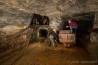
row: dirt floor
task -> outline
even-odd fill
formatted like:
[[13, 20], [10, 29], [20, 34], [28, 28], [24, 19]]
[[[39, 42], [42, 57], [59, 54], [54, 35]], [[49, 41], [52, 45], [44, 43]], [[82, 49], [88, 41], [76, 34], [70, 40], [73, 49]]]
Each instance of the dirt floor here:
[[62, 46], [59, 46], [55, 48], [51, 47], [47, 47], [49, 46], [45, 43], [44, 44], [42, 43], [33, 43], [35, 44], [30, 44], [30, 45], [24, 48], [19, 51], [11, 53], [11, 54], [6, 57], [2, 58], [0, 61], [0, 65], [97, 65], [97, 61], [91, 59], [91, 57], [90, 57], [88, 52], [83, 48], [82, 47], [78, 47], [66, 48]]

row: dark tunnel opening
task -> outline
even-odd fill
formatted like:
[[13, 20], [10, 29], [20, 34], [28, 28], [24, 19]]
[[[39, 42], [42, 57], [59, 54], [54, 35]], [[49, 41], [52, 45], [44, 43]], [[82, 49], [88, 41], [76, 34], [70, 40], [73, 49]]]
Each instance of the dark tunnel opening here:
[[39, 37], [47, 37], [48, 33], [48, 30], [44, 29], [39, 29]]
[[77, 40], [75, 41], [79, 43], [76, 44], [86, 46], [89, 42], [90, 44], [90, 34], [92, 30], [94, 24], [95, 14], [96, 13], [82, 13], [84, 14], [80, 14], [78, 18], [78, 21], [75, 21], [78, 23], [79, 27], [77, 31], [76, 38]]

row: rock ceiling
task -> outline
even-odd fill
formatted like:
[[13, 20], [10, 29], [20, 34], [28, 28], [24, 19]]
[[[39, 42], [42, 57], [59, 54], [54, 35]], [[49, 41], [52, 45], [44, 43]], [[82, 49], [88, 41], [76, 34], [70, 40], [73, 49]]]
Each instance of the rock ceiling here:
[[97, 12], [98, 10], [98, 1], [96, 0], [0, 0], [0, 27], [2, 23], [2, 26], [6, 24], [22, 24], [20, 23], [24, 24], [28, 24], [31, 18], [32, 14], [33, 13], [37, 13], [43, 15], [49, 16], [51, 18], [49, 19], [55, 18], [55, 20], [59, 20], [62, 15], [70, 15], [76, 13], [89, 12], [93, 12], [91, 11]]

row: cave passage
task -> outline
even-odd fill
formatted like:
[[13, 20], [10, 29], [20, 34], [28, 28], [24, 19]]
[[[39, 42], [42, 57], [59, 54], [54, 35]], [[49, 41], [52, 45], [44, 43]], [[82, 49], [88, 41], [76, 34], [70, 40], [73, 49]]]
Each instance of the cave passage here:
[[47, 37], [48, 33], [48, 30], [44, 29], [39, 29], [39, 37]]
[[[94, 24], [95, 14], [94, 12], [89, 12], [89, 13], [75, 14], [71, 17], [69, 17], [65, 18], [67, 19], [63, 18], [64, 21], [63, 22], [65, 22], [63, 26], [63, 28], [64, 30], [67, 25], [68, 25], [68, 21], [67, 23], [68, 19], [74, 19], [74, 23], [75, 21], [78, 25], [78, 28], [76, 32], [76, 43], [81, 45], [82, 43], [83, 45], [83, 41], [81, 44], [81, 39], [82, 39], [86, 40], [84, 39], [88, 37], [88, 38], [90, 42], [90, 34]], [[65, 19], [66, 20], [64, 20], [64, 19]]]

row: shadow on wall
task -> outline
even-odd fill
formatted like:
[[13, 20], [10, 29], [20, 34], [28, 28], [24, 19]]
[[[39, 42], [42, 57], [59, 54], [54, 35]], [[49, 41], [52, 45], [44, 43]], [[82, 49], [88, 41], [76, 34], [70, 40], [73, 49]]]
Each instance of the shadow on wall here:
[[49, 25], [50, 20], [49, 19], [47, 16], [42, 16], [39, 14], [34, 13], [32, 16], [32, 18], [30, 22], [29, 27], [30, 27], [38, 25]]

